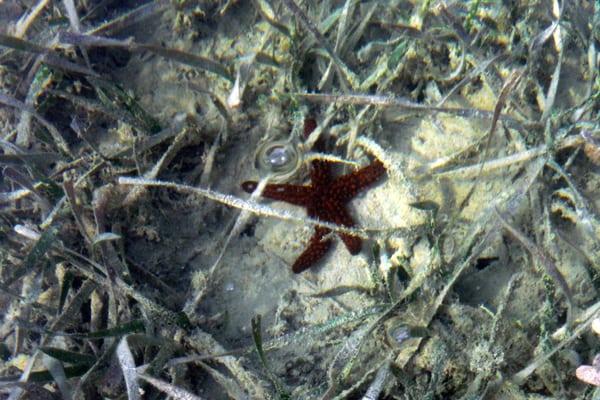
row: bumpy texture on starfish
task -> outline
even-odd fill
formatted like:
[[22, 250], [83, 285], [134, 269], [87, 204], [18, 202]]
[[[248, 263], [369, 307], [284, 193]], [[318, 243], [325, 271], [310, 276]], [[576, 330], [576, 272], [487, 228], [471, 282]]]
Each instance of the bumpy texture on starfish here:
[[[345, 205], [362, 190], [376, 181], [385, 173], [385, 169], [381, 161], [375, 160], [369, 165], [358, 170], [339, 177], [333, 177], [331, 169], [333, 163], [322, 160], [314, 160], [311, 164], [310, 176], [311, 180], [311, 185], [275, 184], [270, 184], [265, 187], [262, 196], [272, 199], [286, 202], [306, 208], [308, 216], [313, 218], [347, 227], [354, 227], [354, 222]], [[299, 273], [311, 267], [324, 256], [333, 243], [330, 238], [322, 239], [330, 233], [330, 229], [317, 226], [308, 246], [293, 264], [292, 269], [294, 273]], [[338, 233], [350, 253], [354, 256], [360, 252], [363, 241], [358, 237], [342, 233]], [[312, 119], [306, 119], [303, 133], [307, 137], [316, 127], [316, 122]], [[257, 187], [257, 181], [247, 181], [242, 184], [242, 189], [251, 194]], [[315, 146], [318, 151], [324, 151], [324, 143], [320, 140]]]

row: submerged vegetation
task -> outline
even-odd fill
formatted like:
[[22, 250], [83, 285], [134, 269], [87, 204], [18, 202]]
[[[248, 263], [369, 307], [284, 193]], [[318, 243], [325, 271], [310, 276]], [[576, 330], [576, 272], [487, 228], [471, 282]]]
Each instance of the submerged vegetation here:
[[[464, 399], [597, 398], [600, 394], [599, 338], [600, 288], [600, 2], [580, 0], [450, 1], [441, 0], [341, 1], [257, 0], [249, 1], [10, 1], [0, 2], [0, 310], [0, 397], [11, 399]], [[306, 183], [311, 160], [335, 161], [341, 175], [380, 159], [388, 176], [350, 204], [354, 227], [309, 218], [295, 207], [259, 196], [268, 183]], [[322, 261], [298, 275], [289, 270], [317, 225], [336, 243]], [[362, 253], [350, 255], [334, 233], [362, 238]], [[306, 117], [314, 117], [319, 124], [306, 140], [300, 133]], [[334, 145], [325, 152], [312, 146], [325, 137]], [[256, 179], [251, 196], [239, 185]]]

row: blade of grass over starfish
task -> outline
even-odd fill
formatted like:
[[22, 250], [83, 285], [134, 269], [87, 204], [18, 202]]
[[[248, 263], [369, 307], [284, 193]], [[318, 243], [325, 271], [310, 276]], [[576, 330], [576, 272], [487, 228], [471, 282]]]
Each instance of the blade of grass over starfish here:
[[[310, 203], [311, 189], [307, 186], [303, 186], [287, 184], [267, 184], [260, 196], [274, 200], [283, 201], [300, 206], [305, 206]], [[242, 189], [250, 194], [257, 188], [257, 181], [247, 181], [242, 183]]]
[[276, 218], [297, 223], [306, 223], [327, 228], [337, 232], [341, 232], [358, 236], [364, 238], [368, 238], [366, 231], [378, 231], [381, 229], [372, 227], [366, 228], [351, 228], [337, 225], [328, 221], [305, 217], [299, 217], [285, 210], [280, 210], [268, 207], [253, 201], [247, 201], [237, 197], [221, 193], [213, 190], [185, 185], [172, 182], [132, 177], [120, 177], [117, 181], [119, 185], [127, 185], [151, 187], [158, 187], [176, 190], [185, 193], [193, 193], [201, 196], [235, 208], [246, 210], [263, 216]]

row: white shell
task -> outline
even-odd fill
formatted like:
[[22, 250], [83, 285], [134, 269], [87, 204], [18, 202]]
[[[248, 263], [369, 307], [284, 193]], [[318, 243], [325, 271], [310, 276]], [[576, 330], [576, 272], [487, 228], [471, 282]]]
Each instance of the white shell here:
[[582, 365], [576, 369], [576, 377], [580, 380], [588, 384], [596, 386], [600, 386], [600, 370], [595, 367], [587, 365]]

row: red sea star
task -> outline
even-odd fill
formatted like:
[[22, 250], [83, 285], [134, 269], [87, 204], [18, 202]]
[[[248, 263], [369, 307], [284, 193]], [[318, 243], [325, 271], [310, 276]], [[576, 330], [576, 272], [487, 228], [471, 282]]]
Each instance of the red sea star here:
[[[333, 163], [322, 160], [314, 160], [311, 164], [310, 177], [311, 185], [275, 184], [268, 184], [262, 192], [262, 196], [275, 200], [286, 202], [306, 208], [309, 217], [348, 227], [354, 227], [354, 222], [345, 205], [362, 190], [378, 180], [385, 173], [385, 169], [381, 161], [376, 160], [367, 166], [353, 172], [337, 177], [333, 177], [331, 169]], [[330, 229], [316, 225], [315, 231], [309, 242], [308, 246], [293, 264], [292, 269], [294, 273], [299, 273], [311, 267], [324, 256], [333, 243], [330, 238], [322, 239], [330, 233]], [[350, 253], [354, 256], [360, 252], [363, 241], [358, 237], [343, 233], [338, 233]], [[316, 128], [316, 122], [312, 119], [306, 119], [303, 133], [306, 137]], [[257, 187], [257, 181], [247, 181], [242, 184], [242, 189], [251, 194]], [[320, 140], [316, 145], [318, 151], [322, 151], [323, 144]]]

